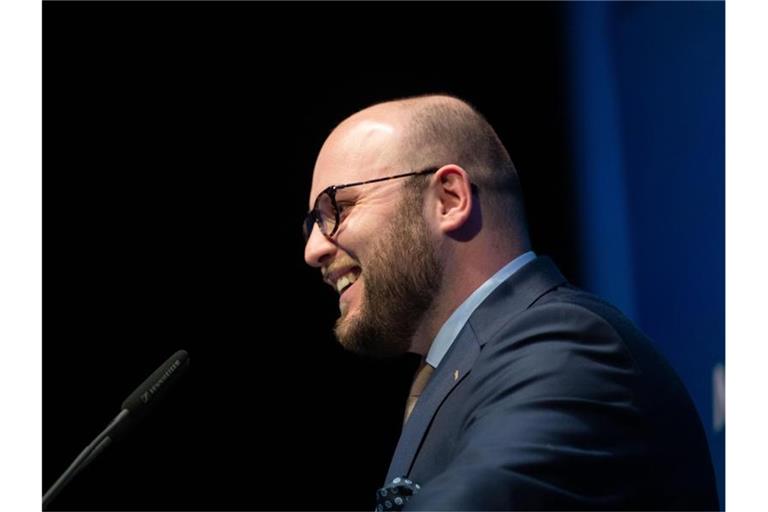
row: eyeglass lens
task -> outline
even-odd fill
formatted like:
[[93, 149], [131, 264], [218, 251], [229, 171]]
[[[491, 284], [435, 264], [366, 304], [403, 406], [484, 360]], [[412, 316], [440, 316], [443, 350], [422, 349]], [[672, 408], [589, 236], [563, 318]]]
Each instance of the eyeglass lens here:
[[316, 221], [320, 230], [324, 235], [329, 236], [333, 231], [336, 225], [336, 210], [334, 202], [327, 190], [320, 194], [316, 201], [315, 207], [306, 217], [304, 225], [304, 235], [305, 241], [307, 241]]

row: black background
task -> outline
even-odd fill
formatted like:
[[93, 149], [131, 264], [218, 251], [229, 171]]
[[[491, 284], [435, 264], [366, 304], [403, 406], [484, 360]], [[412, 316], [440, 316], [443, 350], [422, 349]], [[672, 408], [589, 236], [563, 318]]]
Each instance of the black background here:
[[451, 3], [48, 3], [43, 8], [44, 279], [43, 426], [43, 490], [48, 488], [73, 459], [116, 414], [123, 399], [177, 348], [189, 350], [192, 363], [186, 381], [160, 409], [88, 468], [53, 502], [52, 510], [371, 509], [395, 445], [414, 358], [373, 362], [341, 351], [330, 332], [338, 311], [334, 294], [304, 262], [300, 225], [306, 210], [314, 158], [328, 132], [347, 115], [376, 101], [429, 92], [450, 92], [471, 101], [494, 125], [520, 171], [536, 252], [553, 256], [567, 277], [579, 284], [569, 185], [562, 4]]

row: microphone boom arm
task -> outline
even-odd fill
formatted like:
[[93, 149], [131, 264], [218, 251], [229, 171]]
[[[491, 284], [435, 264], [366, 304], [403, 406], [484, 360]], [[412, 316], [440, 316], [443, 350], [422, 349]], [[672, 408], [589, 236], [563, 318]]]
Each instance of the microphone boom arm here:
[[111, 439], [110, 435], [113, 431], [129, 414], [128, 409], [123, 409], [112, 421], [76, 458], [72, 463], [56, 481], [43, 496], [42, 508], [45, 510], [50, 502], [61, 492], [61, 490], [105, 448], [111, 443]]

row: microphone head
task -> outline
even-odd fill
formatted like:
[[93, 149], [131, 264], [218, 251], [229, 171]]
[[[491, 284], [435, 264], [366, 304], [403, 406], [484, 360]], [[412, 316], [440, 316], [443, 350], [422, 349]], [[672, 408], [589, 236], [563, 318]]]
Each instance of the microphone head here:
[[159, 401], [187, 370], [189, 366], [189, 356], [185, 350], [180, 350], [175, 353], [158, 368], [124, 400], [121, 407], [128, 410], [132, 417], [140, 416], [146, 413], [152, 405]]

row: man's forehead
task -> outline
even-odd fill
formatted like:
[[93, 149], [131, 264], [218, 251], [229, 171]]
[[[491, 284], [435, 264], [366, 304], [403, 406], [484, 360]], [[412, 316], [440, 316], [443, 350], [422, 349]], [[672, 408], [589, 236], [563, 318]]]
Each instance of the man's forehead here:
[[324, 189], [332, 185], [338, 185], [373, 179], [384, 175], [400, 157], [398, 150], [400, 130], [395, 123], [380, 120], [364, 119], [349, 125], [341, 124], [327, 139], [318, 156], [313, 174], [310, 202]]
[[[345, 166], [341, 165], [327, 168], [327, 172], [319, 172], [316, 166], [309, 198], [310, 204], [310, 208], [314, 205], [314, 201], [321, 192], [327, 188], [334, 185], [343, 185], [365, 181], [372, 178], [367, 177], [370, 173], [368, 168]], [[347, 191], [347, 189], [341, 189], [338, 193], [344, 195]], [[348, 191], [356, 191], [355, 186]]]

